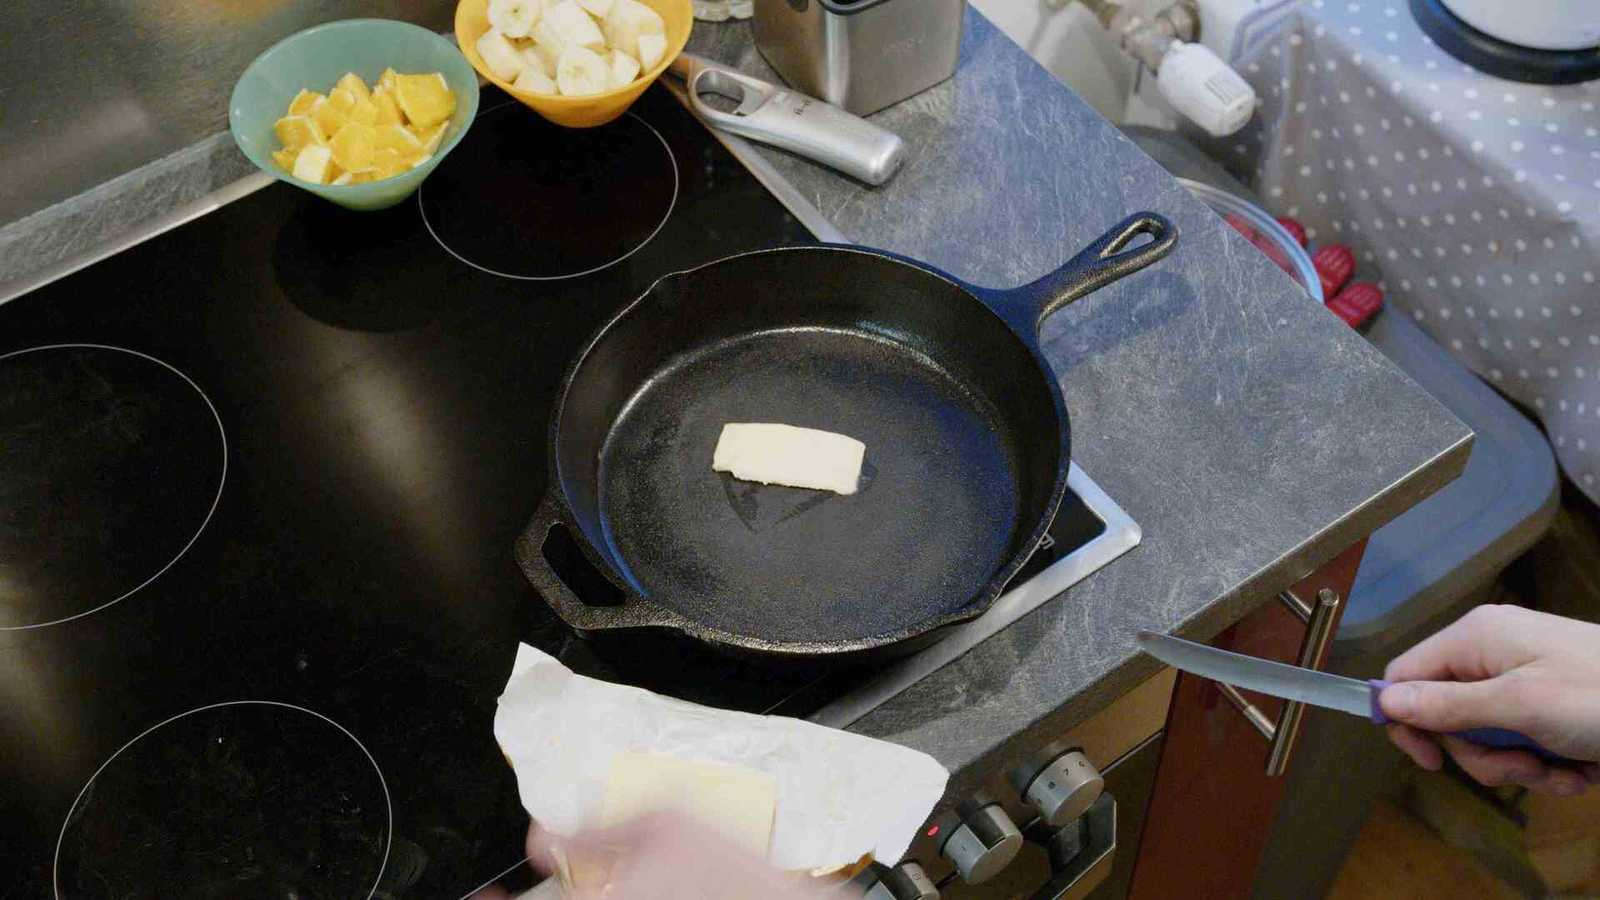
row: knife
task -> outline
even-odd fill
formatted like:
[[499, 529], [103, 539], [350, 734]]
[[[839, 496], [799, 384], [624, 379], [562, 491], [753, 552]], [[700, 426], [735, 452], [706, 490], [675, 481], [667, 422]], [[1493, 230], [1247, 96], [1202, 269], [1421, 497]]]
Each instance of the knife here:
[[[1391, 682], [1380, 680], [1364, 681], [1248, 656], [1169, 636], [1141, 630], [1137, 638], [1143, 650], [1168, 665], [1210, 679], [1281, 698], [1316, 705], [1367, 718], [1375, 724], [1384, 725], [1391, 722], [1379, 705], [1379, 695]], [[1455, 737], [1486, 748], [1527, 751], [1551, 764], [1578, 767], [1585, 763], [1556, 754], [1520, 732], [1498, 728], [1476, 728], [1450, 734]]]

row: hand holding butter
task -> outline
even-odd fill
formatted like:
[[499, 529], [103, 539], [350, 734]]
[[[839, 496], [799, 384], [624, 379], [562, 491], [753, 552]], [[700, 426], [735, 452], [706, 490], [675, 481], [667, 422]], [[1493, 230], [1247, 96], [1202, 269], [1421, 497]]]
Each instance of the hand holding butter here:
[[[523, 805], [540, 826], [567, 840], [635, 814], [673, 814], [697, 819], [727, 842], [778, 869], [798, 873], [838, 870], [869, 854], [879, 859], [898, 860], [942, 794], [948, 774], [936, 760], [909, 748], [800, 720], [711, 709], [634, 688], [577, 675], [546, 654], [524, 644], [499, 702], [494, 725], [496, 740], [513, 767]], [[583, 869], [586, 859], [568, 860], [569, 868]], [[574, 870], [573, 881], [581, 886], [586, 873]]]

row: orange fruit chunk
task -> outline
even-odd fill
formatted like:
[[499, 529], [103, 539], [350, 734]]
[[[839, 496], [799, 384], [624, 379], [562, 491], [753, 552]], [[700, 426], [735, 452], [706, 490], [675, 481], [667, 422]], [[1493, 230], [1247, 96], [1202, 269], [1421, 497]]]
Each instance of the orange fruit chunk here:
[[395, 79], [395, 95], [399, 106], [409, 121], [420, 129], [429, 129], [449, 118], [455, 110], [456, 98], [440, 72], [416, 75], [396, 74]]
[[328, 144], [332, 152], [333, 161], [342, 169], [353, 172], [361, 172], [374, 168], [376, 149], [376, 130], [373, 126], [351, 121], [341, 127]]
[[391, 67], [387, 67], [378, 80], [378, 85], [386, 91], [392, 93], [395, 89], [395, 79], [398, 73]]
[[285, 147], [272, 153], [273, 160], [284, 170], [292, 172], [298, 153], [298, 149]]

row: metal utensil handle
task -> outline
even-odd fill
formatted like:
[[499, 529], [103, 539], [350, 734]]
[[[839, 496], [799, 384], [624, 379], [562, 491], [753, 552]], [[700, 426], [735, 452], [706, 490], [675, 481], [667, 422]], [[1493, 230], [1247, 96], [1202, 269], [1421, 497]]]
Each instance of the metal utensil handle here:
[[[1572, 768], [1582, 767], [1587, 763], [1555, 753], [1521, 732], [1503, 728], [1483, 727], [1448, 733], [1451, 736], [1485, 748], [1500, 750], [1516, 750], [1529, 752], [1546, 762], [1555, 765]], [[1393, 721], [1383, 711], [1379, 703], [1379, 694], [1393, 683], [1382, 680], [1370, 680], [1371, 694], [1371, 717], [1374, 724], [1387, 725]]]
[[[679, 54], [669, 70], [683, 79], [690, 104], [696, 115], [711, 126], [807, 157], [872, 185], [882, 185], [899, 169], [905, 158], [904, 142], [895, 134], [827, 102], [761, 80], [693, 54]], [[702, 98], [703, 91], [740, 101], [733, 112], [717, 111]]]
[[[514, 556], [525, 576], [566, 623], [582, 632], [627, 628], [680, 628], [683, 622], [676, 614], [626, 589], [616, 586], [623, 599], [619, 605], [587, 605], [558, 573], [544, 552], [545, 544], [554, 528], [572, 528], [561, 516], [559, 503], [548, 492], [514, 546]], [[571, 535], [578, 552], [588, 554], [585, 543], [578, 535]], [[605, 576], [604, 565], [588, 558], [588, 563]]]
[[[1178, 237], [1177, 227], [1162, 215], [1147, 211], [1130, 215], [1089, 244], [1059, 269], [1027, 285], [1000, 294], [1005, 307], [1003, 311], [1020, 333], [1035, 340], [1044, 320], [1059, 309], [1121, 278], [1134, 273], [1164, 258], [1172, 249]], [[1150, 241], [1129, 250], [1129, 245], [1141, 235], [1150, 236]]]

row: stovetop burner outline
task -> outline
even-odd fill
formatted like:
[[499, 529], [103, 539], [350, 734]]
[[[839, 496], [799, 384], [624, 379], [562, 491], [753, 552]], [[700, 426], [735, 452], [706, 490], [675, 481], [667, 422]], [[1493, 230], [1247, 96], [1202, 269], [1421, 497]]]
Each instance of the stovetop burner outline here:
[[201, 387], [183, 371], [156, 357], [139, 351], [113, 345], [83, 342], [46, 344], [0, 354], [0, 362], [30, 353], [54, 350], [88, 349], [121, 352], [158, 364], [179, 377], [193, 389], [205, 403], [215, 420], [222, 451], [222, 465], [215, 496], [200, 524], [190, 538], [169, 561], [137, 585], [112, 599], [92, 608], [67, 616], [47, 621], [20, 625], [0, 625], [0, 633], [25, 631], [66, 623], [104, 610], [119, 603], [153, 583], [181, 560], [199, 539], [211, 522], [218, 508], [227, 484], [229, 452], [226, 428], [214, 403]]
[[[587, 276], [604, 270], [624, 261], [649, 244], [660, 232], [674, 212], [680, 194], [681, 184], [677, 159], [665, 137], [648, 121], [631, 111], [623, 114], [642, 125], [656, 138], [667, 157], [672, 177], [672, 194], [656, 226], [636, 245], [621, 255], [605, 263], [580, 271], [558, 275], [522, 275], [499, 271], [471, 260], [453, 248], [441, 237], [428, 216], [423, 198], [428, 183], [419, 186], [417, 193], [417, 205], [424, 227], [437, 244], [458, 261], [490, 275], [521, 281], [558, 281]], [[507, 108], [518, 106], [517, 102], [509, 100], [479, 112], [476, 121]]]
[[85, 782], [67, 810], [56, 844], [52, 865], [52, 889], [56, 900], [63, 900], [60, 881], [60, 864], [62, 847], [74, 813], [95, 781], [118, 757], [145, 737], [170, 724], [186, 717], [225, 707], [251, 705], [284, 708], [307, 714], [332, 726], [352, 741], [362, 752], [372, 766], [383, 792], [386, 809], [386, 824], [384, 850], [373, 884], [367, 895], [368, 900], [374, 896], [382, 882], [393, 843], [394, 831], [393, 801], [383, 771], [370, 751], [363, 742], [337, 721], [314, 710], [284, 701], [266, 700], [233, 700], [210, 704], [181, 712], [151, 726], [123, 744], [106, 759]]

